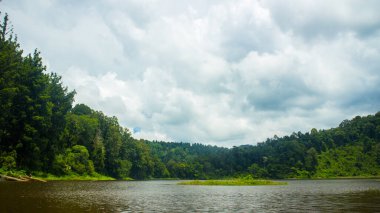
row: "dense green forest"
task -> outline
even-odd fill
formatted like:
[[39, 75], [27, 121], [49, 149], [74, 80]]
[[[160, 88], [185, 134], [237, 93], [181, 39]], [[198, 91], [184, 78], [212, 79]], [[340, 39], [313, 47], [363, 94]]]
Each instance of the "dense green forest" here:
[[61, 81], [61, 77], [56, 74], [47, 72], [37, 49], [33, 54], [25, 55], [9, 25], [8, 16], [4, 15], [0, 28], [0, 172], [19, 170], [54, 174], [58, 176], [71, 175], [95, 175], [100, 174], [120, 179], [131, 177], [136, 179], [163, 178], [204, 179], [226, 177], [249, 174], [258, 178], [294, 178], [354, 176], [380, 176], [380, 112], [375, 114], [343, 121], [337, 128], [322, 130], [313, 129], [306, 133], [294, 133], [289, 136], [280, 137], [276, 136], [256, 145], [245, 145], [231, 148], [227, 148], [198, 144], [137, 140], [132, 137], [130, 132], [119, 124], [116, 117], [110, 117], [83, 104], [73, 106], [75, 91], [69, 91]]
[[258, 178], [303, 178], [320, 177], [375, 176], [380, 175], [380, 111], [374, 115], [363, 117], [358, 116], [351, 120], [345, 120], [336, 128], [320, 131], [313, 129], [309, 132], [304, 134], [300, 132], [280, 138], [276, 136], [256, 145], [244, 145], [229, 149], [198, 144], [154, 142], [146, 142], [151, 149], [152, 155], [158, 157], [166, 166], [172, 176], [180, 178], [200, 178], [204, 179], [236, 175], [250, 174]]

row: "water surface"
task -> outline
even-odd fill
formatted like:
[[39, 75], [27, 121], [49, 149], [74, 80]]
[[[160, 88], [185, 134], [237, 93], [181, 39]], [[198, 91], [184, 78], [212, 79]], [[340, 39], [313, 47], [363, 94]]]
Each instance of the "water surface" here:
[[380, 182], [376, 180], [296, 180], [288, 181], [289, 185], [273, 186], [195, 186], [177, 185], [177, 181], [135, 181], [131, 182], [119, 181], [53, 181], [45, 183], [0, 182], [0, 212], [311, 212], [380, 212], [380, 186]]

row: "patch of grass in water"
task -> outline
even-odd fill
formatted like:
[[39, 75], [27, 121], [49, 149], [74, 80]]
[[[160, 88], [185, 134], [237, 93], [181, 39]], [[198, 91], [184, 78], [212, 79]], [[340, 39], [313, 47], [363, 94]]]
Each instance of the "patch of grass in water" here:
[[178, 183], [178, 184], [183, 185], [212, 185], [231, 186], [244, 186], [263, 185], [287, 185], [287, 183], [285, 182], [280, 182], [268, 180], [264, 180], [254, 179], [250, 176], [247, 177], [234, 179], [218, 180], [200, 180], [186, 181]]

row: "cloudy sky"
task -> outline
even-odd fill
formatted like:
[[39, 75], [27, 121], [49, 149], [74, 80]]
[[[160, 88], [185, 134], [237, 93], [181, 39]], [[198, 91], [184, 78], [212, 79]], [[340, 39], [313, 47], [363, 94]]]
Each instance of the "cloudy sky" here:
[[87, 0], [3, 0], [0, 4], [0, 11], [8, 13], [22, 47], [27, 52], [32, 52], [36, 47], [40, 50], [49, 71], [62, 75], [64, 84], [77, 91], [76, 102], [86, 104], [111, 116], [118, 116], [121, 125], [130, 128], [135, 138], [175, 141], [198, 142], [228, 147], [244, 144], [254, 144], [276, 135], [281, 136], [300, 131], [305, 132], [314, 127], [320, 129], [335, 127], [343, 120], [358, 115], [375, 114], [380, 108], [380, 0], [341, 0], [331, 1], [297, 0], [289, 1], [267, 0], [106, 0], [91, 1]]

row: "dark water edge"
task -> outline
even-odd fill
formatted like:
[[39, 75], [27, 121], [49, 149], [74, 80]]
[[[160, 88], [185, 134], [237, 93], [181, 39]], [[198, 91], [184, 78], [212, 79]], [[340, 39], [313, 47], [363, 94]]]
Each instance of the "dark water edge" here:
[[350, 180], [287, 180], [288, 185], [274, 186], [189, 186], [177, 185], [178, 181], [134, 181], [130, 182], [122, 181], [53, 181], [46, 183], [32, 183], [0, 182], [0, 212], [380, 212], [380, 181], [372, 179], [354, 179]]

